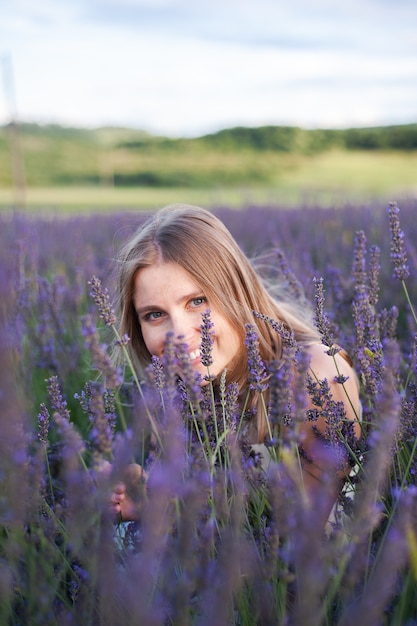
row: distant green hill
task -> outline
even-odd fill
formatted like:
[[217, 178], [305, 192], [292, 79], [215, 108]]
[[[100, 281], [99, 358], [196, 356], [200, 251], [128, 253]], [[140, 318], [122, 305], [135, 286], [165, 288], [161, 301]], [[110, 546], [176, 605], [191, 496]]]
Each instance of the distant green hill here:
[[250, 185], [280, 185], [283, 180], [306, 168], [308, 163], [316, 166], [325, 154], [333, 153], [339, 157], [342, 153], [351, 154], [381, 155], [386, 153], [417, 154], [417, 124], [368, 128], [355, 128], [343, 130], [322, 129], [308, 130], [296, 127], [268, 126], [255, 128], [241, 127], [232, 128], [196, 138], [171, 138], [154, 136], [139, 130], [124, 128], [105, 128], [91, 129], [69, 128], [53, 125], [42, 126], [24, 123], [17, 129], [12, 126], [0, 126], [0, 187], [7, 188], [13, 185], [12, 167], [23, 163], [26, 182], [29, 187], [86, 186], [104, 185], [120, 187], [127, 186], [204, 188]]
[[236, 148], [246, 146], [256, 150], [272, 150], [286, 152], [300, 152], [306, 154], [312, 154], [335, 148], [340, 148], [350, 150], [417, 150], [417, 124], [408, 124], [410, 125], [363, 128], [355, 128], [343, 130], [320, 129], [308, 130], [297, 127], [267, 126], [256, 128], [238, 127], [221, 131], [202, 138], [208, 145], [227, 148]]

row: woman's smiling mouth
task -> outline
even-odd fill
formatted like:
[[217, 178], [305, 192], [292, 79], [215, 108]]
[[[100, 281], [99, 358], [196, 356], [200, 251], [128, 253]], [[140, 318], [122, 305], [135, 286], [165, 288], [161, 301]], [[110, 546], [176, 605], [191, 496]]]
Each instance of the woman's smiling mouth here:
[[197, 360], [200, 356], [200, 349], [198, 349], [188, 352], [190, 360], [193, 361]]

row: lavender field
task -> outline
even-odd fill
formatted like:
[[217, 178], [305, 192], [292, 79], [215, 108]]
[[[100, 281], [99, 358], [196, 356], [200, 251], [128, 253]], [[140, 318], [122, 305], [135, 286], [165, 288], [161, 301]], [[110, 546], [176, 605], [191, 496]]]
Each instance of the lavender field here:
[[[139, 381], [125, 351], [126, 338], [118, 336], [112, 312], [115, 260], [119, 247], [145, 217], [142, 213], [82, 215], [64, 218], [0, 212], [0, 420], [0, 625], [218, 626], [227, 625], [344, 626], [417, 625], [417, 279], [417, 200], [387, 203], [334, 209], [319, 208], [251, 207], [239, 210], [220, 207], [215, 210], [248, 255], [268, 269], [270, 279], [283, 276], [294, 293], [303, 289], [328, 333], [351, 354], [360, 379], [363, 410], [362, 437], [348, 452], [353, 469], [325, 531], [319, 506], [312, 507], [298, 479], [290, 449], [297, 441], [276, 443], [276, 467], [267, 477], [254, 456], [236, 439], [236, 400], [226, 387], [220, 406], [213, 406], [190, 375], [179, 390], [167, 361], [162, 384], [155, 370]], [[109, 493], [134, 460], [149, 470], [148, 491], [138, 478], [134, 483], [141, 521], [120, 524], [110, 516]], [[202, 424], [198, 441], [186, 436], [187, 424]], [[285, 377], [275, 379], [277, 397], [287, 398]], [[109, 356], [115, 346], [126, 357], [117, 367]], [[288, 399], [295, 413], [297, 399]], [[323, 508], [329, 498], [323, 487]]]

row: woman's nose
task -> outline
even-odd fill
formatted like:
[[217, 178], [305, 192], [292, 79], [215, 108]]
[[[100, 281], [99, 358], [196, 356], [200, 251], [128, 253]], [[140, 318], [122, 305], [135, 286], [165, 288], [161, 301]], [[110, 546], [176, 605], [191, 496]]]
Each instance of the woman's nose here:
[[180, 340], [180, 341], [188, 344], [192, 338], [194, 334], [194, 330], [192, 325], [188, 319], [179, 316], [172, 320], [172, 328], [174, 335], [176, 341]]

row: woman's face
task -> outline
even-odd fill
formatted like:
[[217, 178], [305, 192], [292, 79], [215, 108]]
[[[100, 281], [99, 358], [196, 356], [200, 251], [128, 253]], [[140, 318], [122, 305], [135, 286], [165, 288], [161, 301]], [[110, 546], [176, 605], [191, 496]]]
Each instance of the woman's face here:
[[224, 315], [211, 304], [200, 286], [182, 266], [173, 262], [161, 262], [137, 271], [134, 284], [133, 302], [138, 318], [145, 344], [151, 355], [162, 356], [167, 333], [173, 333], [175, 339], [181, 338], [181, 342], [187, 343], [191, 365], [203, 376], [207, 374], [207, 369], [201, 362], [200, 353], [202, 314], [209, 308], [211, 312], [211, 320], [214, 325], [214, 341], [212, 349], [213, 363], [210, 367], [210, 374], [217, 376], [227, 367], [240, 350], [242, 343], [237, 332]]

